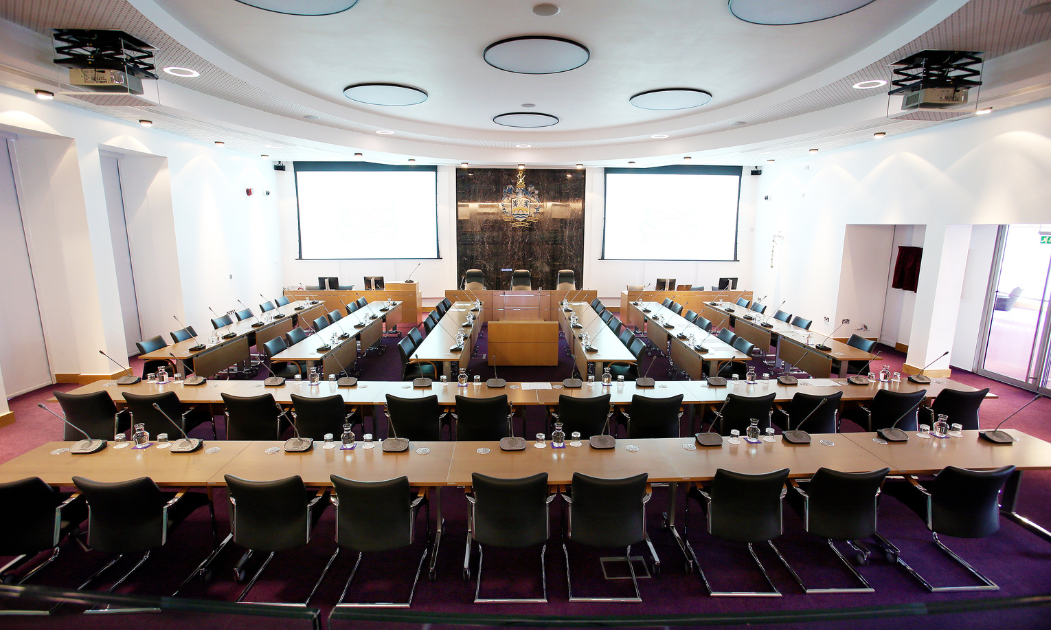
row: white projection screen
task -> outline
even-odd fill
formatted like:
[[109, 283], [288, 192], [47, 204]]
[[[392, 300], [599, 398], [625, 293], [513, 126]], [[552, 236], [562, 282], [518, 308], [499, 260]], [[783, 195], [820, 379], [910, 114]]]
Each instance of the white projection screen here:
[[295, 162], [301, 259], [405, 259], [438, 258], [436, 186], [437, 172], [435, 167], [401, 167], [364, 163]]
[[627, 260], [732, 261], [738, 257], [736, 251], [741, 167], [701, 166], [697, 167], [668, 167], [648, 169], [607, 169], [605, 175], [605, 204], [603, 258]]

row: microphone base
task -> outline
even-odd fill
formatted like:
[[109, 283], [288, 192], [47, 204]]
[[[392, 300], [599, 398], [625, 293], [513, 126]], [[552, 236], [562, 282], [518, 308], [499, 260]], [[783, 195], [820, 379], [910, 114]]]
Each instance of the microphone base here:
[[281, 313], [274, 315], [274, 319], [279, 319], [284, 318], [287, 316], [285, 314]]
[[89, 440], [85, 439], [77, 442], [69, 448], [69, 452], [72, 454], [89, 454], [97, 452], [104, 449], [108, 443], [104, 440], [97, 439]]
[[726, 379], [723, 377], [708, 377], [707, 382], [709, 387], [726, 387], [727, 383]]
[[205, 384], [207, 381], [206, 377], [196, 376], [184, 378], [183, 384], [187, 386], [199, 386]]
[[930, 378], [924, 375], [910, 375], [908, 378], [909, 381], [916, 384], [928, 384], [931, 382]]
[[716, 433], [706, 432], [704, 433], [699, 433], [695, 434], [695, 438], [698, 445], [705, 447], [723, 447], [723, 441], [722, 436]]
[[354, 377], [344, 377], [337, 380], [337, 387], [356, 387], [358, 380]]
[[614, 449], [616, 442], [616, 440], [612, 435], [593, 435], [589, 440], [590, 447], [594, 449], [603, 450]]
[[298, 306], [294, 307], [295, 312], [296, 311], [301, 311], [305, 309], [305, 307], [303, 306]]
[[490, 388], [503, 388], [507, 385], [505, 379], [499, 378], [491, 378], [486, 381], [486, 385]]
[[413, 380], [412, 384], [414, 388], [430, 388], [432, 384], [432, 379], [426, 378], [417, 378]]
[[251, 325], [252, 328], [259, 328], [265, 325], [264, 324], [263, 322], [256, 322]]
[[188, 349], [191, 352], [196, 352], [203, 351], [207, 347], [203, 344], [198, 344], [194, 346], [193, 346]]
[[807, 432], [800, 430], [787, 430], [782, 433], [782, 441], [791, 444], [810, 444], [811, 440], [810, 436]]
[[760, 326], [764, 328], [771, 329], [773, 328], [773, 325], [765, 322], [760, 324]]
[[871, 381], [867, 378], [863, 376], [855, 375], [856, 376], [851, 376], [847, 379], [850, 384], [857, 385], [863, 385], [861, 386], [869, 385]]
[[203, 440], [196, 438], [184, 438], [172, 442], [171, 447], [168, 449], [173, 453], [189, 453], [199, 450], [203, 444]]
[[311, 439], [294, 437], [286, 441], [282, 449], [287, 452], [305, 452], [311, 450], [313, 445]]
[[122, 386], [133, 385], [141, 382], [141, 378], [137, 376], [123, 376], [116, 380], [117, 384]]
[[789, 375], [784, 375], [777, 378], [777, 382], [783, 385], [789, 386], [798, 384], [798, 380], [796, 377]]
[[317, 352], [322, 353], [331, 350], [331, 346], [327, 344], [317, 347], [316, 350]]
[[576, 389], [582, 387], [582, 383], [581, 379], [572, 378], [568, 378], [563, 380], [563, 386], [568, 389]]
[[350, 337], [349, 333], [343, 332], [338, 338], [342, 340], [344, 340]]
[[707, 347], [703, 346], [694, 346], [694, 351], [698, 353], [699, 354], [706, 354], [710, 351]]
[[1010, 444], [1016, 441], [1014, 437], [1004, 431], [998, 430], [991, 431], [985, 431], [979, 432], [979, 437], [991, 443], [1003, 445], [1006, 444]]
[[286, 379], [282, 377], [273, 376], [266, 378], [263, 382], [265, 387], [279, 387], [284, 384]]
[[815, 346], [814, 347], [814, 348], [820, 351], [826, 352], [831, 350], [831, 347], [828, 346], [823, 344], [819, 344]]
[[526, 445], [525, 439], [521, 437], [505, 437], [500, 440], [499, 444], [502, 451], [521, 451], [525, 449]]
[[224, 339], [231, 339], [237, 336], [236, 333], [230, 332], [225, 334], [220, 338]]
[[406, 438], [398, 438], [394, 437], [383, 440], [381, 447], [383, 452], [403, 452], [408, 450], [409, 446], [409, 440]]
[[637, 388], [651, 388], [655, 386], [655, 379], [647, 377], [643, 377], [639, 378], [635, 381]]
[[906, 432], [897, 428], [888, 428], [877, 431], [877, 435], [888, 442], [907, 442], [909, 438]]
[[409, 279], [407, 279], [403, 282], [406, 283], [410, 283], [410, 284], [415, 282], [416, 281]]

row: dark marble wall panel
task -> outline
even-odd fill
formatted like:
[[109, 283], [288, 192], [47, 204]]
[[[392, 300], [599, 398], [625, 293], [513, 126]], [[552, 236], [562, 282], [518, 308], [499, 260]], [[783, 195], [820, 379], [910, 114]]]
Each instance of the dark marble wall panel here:
[[[522, 171], [524, 187], [519, 187], [519, 171], [512, 169], [458, 169], [456, 181], [458, 278], [462, 278], [467, 269], [478, 268], [485, 274], [487, 289], [509, 289], [511, 273], [502, 269], [527, 269], [531, 271], [533, 288], [554, 289], [559, 269], [574, 269], [579, 289], [585, 286], [582, 272], [584, 244], [584, 171], [547, 169]], [[518, 206], [505, 203], [508, 208], [514, 207], [520, 221], [511, 220], [501, 207], [509, 187], [511, 197], [518, 199]]]

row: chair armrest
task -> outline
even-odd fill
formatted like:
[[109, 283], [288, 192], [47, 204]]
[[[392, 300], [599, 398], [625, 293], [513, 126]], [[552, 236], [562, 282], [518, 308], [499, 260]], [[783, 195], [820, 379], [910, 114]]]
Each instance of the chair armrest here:
[[558, 413], [551, 411], [550, 414], [554, 420], [555, 421], [559, 421], [560, 417]]
[[565, 492], [565, 488], [563, 488], [561, 492], [561, 496], [564, 502], [565, 501], [567, 504], [572, 505], [573, 503], [572, 496], [568, 494]]
[[317, 492], [314, 498], [310, 500], [306, 507], [309, 509], [313, 507], [324, 495], [328, 493], [328, 488], [320, 488]]
[[924, 495], [928, 497], [932, 497], [930, 493], [925, 487], [923, 487], [915, 477], [911, 475], [905, 475], [904, 478], [914, 487]]
[[163, 507], [166, 510], [174, 505], [183, 498], [187, 490], [185, 488], [177, 492], [176, 496], [167, 502]]
[[645, 492], [642, 500], [643, 504], [647, 503], [651, 500], [652, 496], [652, 484], [647, 483], [645, 488]]
[[185, 420], [188, 415], [194, 411], [195, 407], [191, 406], [181, 414], [181, 420]]
[[859, 404], [858, 407], [863, 411], [870, 416], [871, 416], [871, 409], [863, 405]]
[[804, 498], [808, 498], [807, 494], [799, 485], [796, 480], [790, 479], [788, 482], [795, 491]]
[[621, 410], [622, 415], [629, 421], [631, 420], [630, 414], [627, 411]]
[[416, 508], [427, 496], [427, 488], [422, 487], [418, 489], [416, 498], [410, 503], [410, 508]]

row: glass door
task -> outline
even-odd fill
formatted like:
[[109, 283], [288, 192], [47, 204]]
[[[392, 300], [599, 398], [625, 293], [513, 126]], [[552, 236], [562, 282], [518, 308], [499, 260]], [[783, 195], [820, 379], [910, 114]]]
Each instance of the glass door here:
[[985, 325], [985, 349], [979, 374], [1037, 391], [1047, 391], [1050, 364], [1049, 349], [1049, 306], [1051, 302], [1051, 225], [1010, 225], [1001, 227], [997, 244], [997, 263], [990, 292], [991, 307], [987, 309]]

